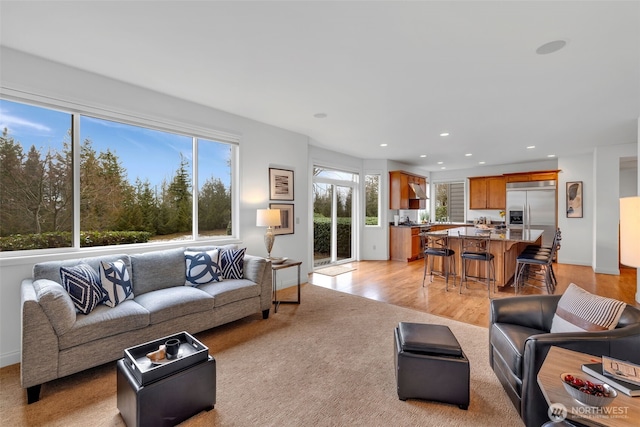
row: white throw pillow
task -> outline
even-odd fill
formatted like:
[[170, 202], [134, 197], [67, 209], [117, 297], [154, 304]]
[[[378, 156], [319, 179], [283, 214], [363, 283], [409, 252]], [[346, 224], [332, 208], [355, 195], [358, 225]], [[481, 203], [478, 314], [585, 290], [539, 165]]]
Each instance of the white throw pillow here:
[[100, 278], [102, 286], [106, 292], [104, 304], [110, 307], [114, 307], [126, 300], [135, 298], [129, 272], [124, 261], [119, 260], [112, 262], [106, 262], [102, 261], [100, 264]]
[[560, 299], [554, 316], [552, 322], [551, 333], [566, 332], [602, 331], [614, 329], [617, 325], [621, 315], [626, 306], [626, 303], [613, 299], [594, 295], [572, 283], [571, 283]]
[[186, 278], [185, 285], [190, 286], [196, 286], [209, 283], [216, 281], [222, 281], [221, 269], [219, 263], [219, 249], [207, 251], [185, 251], [186, 273]]

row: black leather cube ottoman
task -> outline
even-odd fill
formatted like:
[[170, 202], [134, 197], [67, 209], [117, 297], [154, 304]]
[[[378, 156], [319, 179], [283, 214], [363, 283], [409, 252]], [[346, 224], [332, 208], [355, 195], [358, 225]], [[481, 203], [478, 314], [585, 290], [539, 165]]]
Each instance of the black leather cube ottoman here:
[[188, 367], [170, 375], [152, 382], [146, 385], [140, 385], [128, 367], [125, 359], [120, 359], [117, 363], [117, 406], [125, 422], [128, 427], [166, 427], [173, 426], [205, 410], [213, 409], [216, 401], [216, 362], [212, 356], [208, 356], [207, 360]]
[[439, 325], [400, 322], [394, 333], [395, 343], [395, 356], [397, 389], [399, 400], [405, 400], [410, 398], [443, 402], [457, 405], [462, 409], [467, 409], [470, 401], [470, 373], [469, 362], [467, 358], [454, 335], [447, 326]]

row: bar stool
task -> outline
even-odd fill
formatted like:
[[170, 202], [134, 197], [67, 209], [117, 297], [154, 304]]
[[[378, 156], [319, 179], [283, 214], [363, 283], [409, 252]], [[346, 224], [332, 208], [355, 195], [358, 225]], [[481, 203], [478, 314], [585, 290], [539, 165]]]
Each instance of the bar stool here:
[[[561, 235], [558, 229], [554, 237], [553, 244], [549, 250], [543, 249], [539, 250], [531, 249], [526, 249], [516, 258], [516, 269], [514, 283], [515, 291], [516, 295], [522, 287], [529, 286], [539, 288], [545, 288], [548, 294], [554, 294], [557, 281], [554, 274], [552, 266], [553, 261], [560, 246]], [[530, 284], [530, 280], [541, 282], [541, 285]], [[538, 277], [538, 274], [542, 275], [542, 279]]]
[[[448, 281], [449, 275], [456, 276], [455, 259], [455, 251], [449, 248], [449, 236], [447, 231], [442, 232], [427, 232], [421, 233], [424, 251], [424, 269], [422, 286], [424, 287], [425, 280], [427, 273], [427, 266], [429, 263], [430, 283], [433, 282], [434, 271], [433, 266], [434, 257], [441, 257], [443, 262], [442, 271], [434, 274], [445, 278], [445, 291], [448, 291]], [[453, 270], [451, 270], [451, 260], [453, 260]]]
[[491, 291], [491, 280], [495, 286], [496, 281], [495, 276], [494, 255], [490, 253], [490, 233], [486, 233], [474, 235], [464, 235], [458, 232], [461, 242], [462, 247], [461, 257], [462, 269], [460, 287], [459, 293], [461, 294], [463, 281], [466, 282], [468, 278], [474, 279], [474, 281], [481, 282], [480, 270], [478, 267], [478, 276], [471, 276], [467, 275], [467, 261], [485, 262], [486, 270], [485, 276], [488, 292], [488, 296], [490, 299]]
[[553, 263], [557, 256], [557, 252], [560, 248], [561, 236], [561, 231], [558, 227], [555, 233], [553, 241], [551, 246], [535, 245], [527, 245], [521, 254], [524, 254], [540, 256], [551, 254], [550, 253], [554, 245], [557, 245], [556, 251], [552, 260], [552, 263], [548, 266], [551, 279], [554, 290], [557, 284], [557, 280], [553, 268]]

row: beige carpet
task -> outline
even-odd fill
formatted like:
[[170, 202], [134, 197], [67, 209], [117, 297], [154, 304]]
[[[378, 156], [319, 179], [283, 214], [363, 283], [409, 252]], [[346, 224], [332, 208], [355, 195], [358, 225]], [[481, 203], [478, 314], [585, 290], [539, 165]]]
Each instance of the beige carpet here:
[[[195, 335], [208, 346], [217, 363], [217, 401], [214, 410], [200, 413], [185, 422], [185, 426], [513, 426], [523, 425], [488, 364], [487, 329], [311, 285], [303, 285], [301, 305], [283, 305], [265, 321], [258, 315]], [[396, 393], [393, 356], [393, 330], [399, 321], [429, 322], [448, 325], [459, 340], [471, 363], [471, 403], [468, 411], [460, 410], [457, 406], [416, 400], [400, 401]], [[20, 388], [18, 364], [0, 370], [0, 418], [6, 426], [124, 426], [116, 405], [116, 371], [115, 362], [43, 385], [41, 401], [27, 406], [24, 391]]]
[[354, 267], [343, 266], [337, 265], [339, 266], [333, 266], [327, 267], [313, 271], [316, 273], [328, 276], [335, 276], [352, 271], [356, 270], [356, 268]]

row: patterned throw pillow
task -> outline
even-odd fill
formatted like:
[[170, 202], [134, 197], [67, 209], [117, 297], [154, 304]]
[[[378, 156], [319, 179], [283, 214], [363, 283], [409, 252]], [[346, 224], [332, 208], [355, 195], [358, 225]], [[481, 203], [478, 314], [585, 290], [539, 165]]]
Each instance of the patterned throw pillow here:
[[83, 314], [89, 314], [97, 305], [103, 301], [105, 295], [97, 272], [89, 264], [81, 264], [71, 267], [60, 267], [60, 275], [62, 284], [79, 312]]
[[223, 278], [219, 264], [219, 250], [213, 250], [200, 252], [196, 251], [185, 251], [186, 273], [186, 278], [185, 285], [190, 286], [196, 286], [216, 281], [222, 281]]
[[224, 250], [220, 257], [220, 261], [222, 274], [225, 279], [244, 279], [243, 270], [243, 261], [245, 254], [246, 248], [235, 250]]
[[558, 302], [557, 309], [552, 321], [551, 332], [577, 332], [610, 330], [615, 328], [626, 305], [625, 303], [614, 299], [594, 295], [571, 283]]
[[106, 262], [102, 261], [100, 264], [100, 278], [102, 286], [106, 293], [104, 304], [110, 307], [114, 307], [126, 300], [134, 298], [133, 290], [129, 272], [124, 261], [120, 260], [113, 262]]

